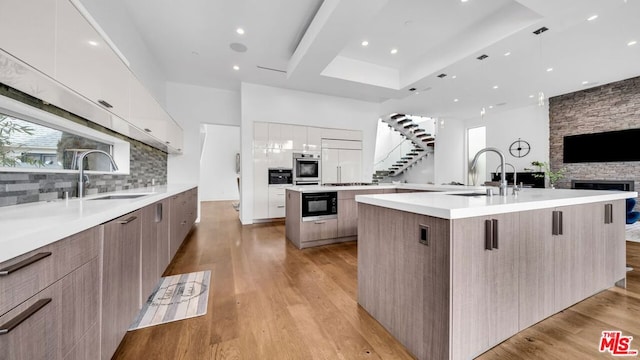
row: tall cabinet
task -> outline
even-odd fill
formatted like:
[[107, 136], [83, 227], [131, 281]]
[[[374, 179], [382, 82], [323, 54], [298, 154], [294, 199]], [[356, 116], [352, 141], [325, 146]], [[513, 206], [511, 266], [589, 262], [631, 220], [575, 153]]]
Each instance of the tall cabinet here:
[[357, 140], [345, 140], [323, 139], [322, 144], [321, 167], [322, 179], [322, 183], [350, 183], [362, 181], [362, 142]]

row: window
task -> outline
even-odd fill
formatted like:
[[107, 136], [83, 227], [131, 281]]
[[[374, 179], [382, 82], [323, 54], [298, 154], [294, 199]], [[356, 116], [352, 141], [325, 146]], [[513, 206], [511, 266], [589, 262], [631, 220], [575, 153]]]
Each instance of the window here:
[[[33, 108], [17, 101], [0, 96], [0, 171], [47, 172], [76, 172], [78, 168], [77, 161], [80, 154], [85, 151], [92, 149], [102, 150], [112, 155], [119, 168], [118, 174], [127, 174], [129, 170], [129, 143], [125, 141], [38, 109]], [[100, 172], [111, 172], [110, 160], [106, 157], [90, 153], [85, 159], [83, 166], [85, 170]]]

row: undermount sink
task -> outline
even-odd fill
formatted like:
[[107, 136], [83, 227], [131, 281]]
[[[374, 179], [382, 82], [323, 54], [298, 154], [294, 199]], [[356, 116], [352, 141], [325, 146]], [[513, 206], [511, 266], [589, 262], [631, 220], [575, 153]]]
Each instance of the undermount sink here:
[[457, 194], [450, 194], [448, 195], [465, 196], [470, 197], [481, 196], [485, 196], [488, 194], [484, 193], [459, 193]]
[[114, 195], [110, 195], [88, 199], [86, 200], [109, 200], [128, 199], [132, 199], [150, 195], [152, 194], [112, 194]]

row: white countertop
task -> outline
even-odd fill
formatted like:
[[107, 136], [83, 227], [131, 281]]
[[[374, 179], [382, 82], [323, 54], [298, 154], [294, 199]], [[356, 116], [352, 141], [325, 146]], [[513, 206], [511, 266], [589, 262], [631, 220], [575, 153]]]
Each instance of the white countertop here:
[[[511, 187], [509, 191], [509, 195], [505, 197], [497, 195], [489, 196], [457, 196], [452, 194], [480, 192], [486, 193], [485, 187], [480, 191], [458, 191], [436, 192], [402, 193], [371, 195], [359, 195], [355, 198], [357, 202], [364, 203], [404, 211], [447, 219], [455, 219], [522, 211], [614, 200], [637, 197], [639, 193], [635, 192], [591, 190], [555, 189], [524, 188], [516, 197], [511, 195]], [[497, 193], [497, 188], [494, 188], [494, 193]]]
[[[0, 207], [0, 229], [2, 229], [0, 240], [0, 262], [10, 259], [121, 216], [155, 202], [196, 187], [195, 183], [175, 185], [148, 187], [87, 196], [82, 200], [76, 198], [46, 202], [38, 202], [4, 207]], [[131, 199], [105, 200], [89, 200], [111, 194], [150, 194], [145, 196]]]
[[394, 184], [386, 183], [375, 185], [365, 185], [343, 186], [308, 185], [306, 186], [294, 186], [286, 187], [286, 189], [299, 192], [315, 192], [336, 191], [359, 190], [382, 189], [407, 189], [439, 192], [444, 191], [478, 190], [485, 191], [486, 187], [477, 186], [453, 185], [438, 185], [426, 184], [404, 183]]

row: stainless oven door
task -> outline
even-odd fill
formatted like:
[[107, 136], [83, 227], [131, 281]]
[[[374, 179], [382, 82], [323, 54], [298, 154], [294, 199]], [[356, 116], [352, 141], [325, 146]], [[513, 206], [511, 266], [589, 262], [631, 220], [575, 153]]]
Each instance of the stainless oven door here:
[[330, 192], [308, 193], [303, 192], [302, 197], [301, 212], [303, 221], [312, 221], [337, 218], [337, 192]]
[[294, 176], [295, 180], [300, 181], [319, 181], [320, 177], [320, 163], [318, 159], [295, 159], [295, 163]]

